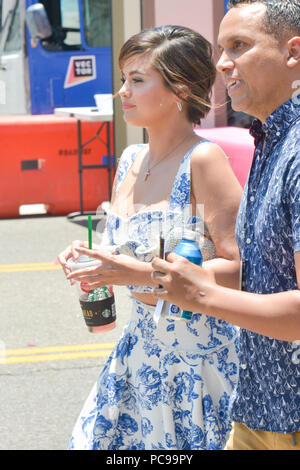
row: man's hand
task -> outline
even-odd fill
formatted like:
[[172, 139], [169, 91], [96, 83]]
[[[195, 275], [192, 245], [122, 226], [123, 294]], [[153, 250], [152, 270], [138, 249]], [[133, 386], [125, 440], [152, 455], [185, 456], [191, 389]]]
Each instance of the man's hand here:
[[176, 305], [185, 310], [196, 312], [206, 313], [207, 307], [207, 296], [210, 285], [215, 284], [215, 278], [213, 273], [194, 264], [182, 257], [174, 253], [170, 253], [165, 260], [158, 258], [154, 258], [152, 265], [153, 271], [151, 276], [153, 281], [163, 287], [158, 287], [153, 290], [154, 297], [167, 301]]

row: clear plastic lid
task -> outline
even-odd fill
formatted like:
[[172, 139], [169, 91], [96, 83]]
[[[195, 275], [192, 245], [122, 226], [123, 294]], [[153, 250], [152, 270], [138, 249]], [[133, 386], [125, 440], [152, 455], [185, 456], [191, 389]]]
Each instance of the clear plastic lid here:
[[80, 255], [77, 260], [74, 260], [74, 258], [70, 258], [67, 263], [70, 268], [72, 271], [80, 269], [83, 269], [87, 267], [92, 267], [90, 266], [100, 264], [100, 261], [90, 257], [86, 255]]

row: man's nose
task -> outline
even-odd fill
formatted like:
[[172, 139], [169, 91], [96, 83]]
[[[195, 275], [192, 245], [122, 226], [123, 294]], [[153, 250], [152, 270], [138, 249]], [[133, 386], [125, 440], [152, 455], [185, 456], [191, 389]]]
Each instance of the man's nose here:
[[222, 73], [226, 72], [226, 71], [234, 68], [234, 63], [233, 61], [228, 55], [225, 51], [223, 51], [216, 65], [217, 70]]

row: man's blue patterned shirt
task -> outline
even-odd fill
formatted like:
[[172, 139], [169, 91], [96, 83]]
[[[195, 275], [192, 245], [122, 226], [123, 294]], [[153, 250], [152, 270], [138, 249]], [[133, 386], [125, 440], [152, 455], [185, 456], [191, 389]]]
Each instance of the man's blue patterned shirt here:
[[[255, 138], [256, 149], [248, 180], [245, 187], [237, 220], [236, 235], [243, 264], [243, 276], [242, 289], [249, 292], [267, 294], [298, 289], [295, 266], [294, 253], [300, 250], [300, 96], [285, 103], [270, 115], [264, 124], [255, 119], [250, 132]], [[284, 433], [290, 433], [300, 430], [300, 343], [280, 341], [242, 329], [240, 333], [240, 361], [239, 382], [233, 398], [232, 416], [234, 421], [245, 423], [250, 428], [260, 430]]]

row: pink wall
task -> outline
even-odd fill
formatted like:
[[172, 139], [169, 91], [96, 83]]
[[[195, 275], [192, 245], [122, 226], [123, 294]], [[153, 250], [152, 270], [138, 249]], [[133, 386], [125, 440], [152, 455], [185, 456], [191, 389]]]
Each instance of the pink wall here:
[[[224, 15], [224, 0], [154, 0], [154, 18], [155, 26], [159, 26], [165, 24], [175, 24], [189, 27], [199, 32], [214, 45], [215, 49], [217, 45], [218, 28], [221, 20]], [[227, 120], [225, 106], [220, 109], [211, 111], [203, 122], [202, 120], [202, 127], [210, 127], [223, 126], [227, 124]], [[224, 103], [226, 99], [224, 86], [219, 76], [218, 77], [214, 88], [213, 101], [219, 104]]]
[[155, 0], [155, 23], [157, 27], [164, 24], [175, 24], [189, 27], [199, 32], [209, 40], [213, 40], [213, 9], [212, 0]]

